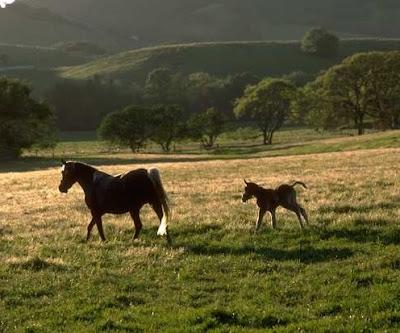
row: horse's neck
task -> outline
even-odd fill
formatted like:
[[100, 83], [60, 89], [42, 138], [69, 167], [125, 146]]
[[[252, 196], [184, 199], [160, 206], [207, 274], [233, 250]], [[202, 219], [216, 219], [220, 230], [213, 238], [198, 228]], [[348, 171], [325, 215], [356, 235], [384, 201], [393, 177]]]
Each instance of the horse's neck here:
[[261, 197], [263, 194], [264, 193], [266, 192], [266, 189], [262, 188], [264, 187], [258, 186], [256, 190], [254, 192], [254, 196], [257, 198]]
[[85, 195], [90, 195], [93, 186], [94, 174], [97, 170], [93, 168], [82, 164], [79, 167], [79, 173], [77, 179], [77, 181], [80, 185], [85, 193]]

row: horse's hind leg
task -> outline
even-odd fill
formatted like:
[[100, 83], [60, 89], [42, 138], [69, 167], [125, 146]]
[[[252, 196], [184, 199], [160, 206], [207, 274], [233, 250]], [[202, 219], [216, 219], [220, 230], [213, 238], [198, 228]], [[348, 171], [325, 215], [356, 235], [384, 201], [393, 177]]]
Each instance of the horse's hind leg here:
[[[163, 209], [161, 203], [157, 202], [158, 203], [153, 203], [152, 206], [158, 217], [160, 221], [161, 222], [164, 216], [164, 215]], [[165, 233], [168, 243], [171, 243], [172, 241], [168, 229], [168, 225], [166, 228], [166, 235]]]
[[131, 211], [130, 214], [133, 220], [135, 226], [135, 230], [134, 239], [138, 239], [142, 228], [142, 223], [140, 217], [139, 211], [138, 210], [136, 211]]

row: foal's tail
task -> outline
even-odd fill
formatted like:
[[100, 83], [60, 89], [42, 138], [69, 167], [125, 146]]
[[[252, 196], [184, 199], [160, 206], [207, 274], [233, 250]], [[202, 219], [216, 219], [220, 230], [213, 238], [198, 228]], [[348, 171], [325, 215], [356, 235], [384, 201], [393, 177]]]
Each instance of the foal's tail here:
[[306, 190], [307, 188], [307, 187], [303, 182], [297, 181], [295, 183], [291, 185], [291, 187], [295, 187], [296, 185], [300, 185], [303, 186]]
[[163, 215], [160, 226], [159, 226], [157, 234], [162, 236], [167, 235], [167, 230], [168, 222], [170, 218], [171, 212], [169, 205], [169, 200], [162, 183], [160, 173], [157, 168], [152, 168], [148, 170], [148, 175], [156, 191], [158, 197], [162, 205], [163, 211]]

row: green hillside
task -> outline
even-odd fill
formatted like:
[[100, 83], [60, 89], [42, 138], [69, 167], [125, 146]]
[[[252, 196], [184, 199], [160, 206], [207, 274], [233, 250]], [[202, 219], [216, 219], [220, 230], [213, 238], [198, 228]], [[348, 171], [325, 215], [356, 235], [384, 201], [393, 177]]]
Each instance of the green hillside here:
[[299, 42], [237, 42], [215, 43], [201, 43], [163, 46], [129, 51], [96, 60], [83, 65], [60, 69], [60, 77], [75, 79], [86, 79], [98, 75], [123, 80], [142, 82], [150, 71], [159, 67], [167, 67], [174, 71], [185, 73], [189, 73], [201, 71], [216, 75], [223, 75], [247, 71], [260, 75], [278, 76], [299, 70], [309, 73], [316, 73], [321, 70], [341, 61], [345, 57], [358, 52], [378, 50], [400, 50], [400, 39], [354, 39], [356, 40], [342, 40], [339, 53], [337, 57], [329, 59], [320, 58], [303, 53], [300, 49]]
[[71, 54], [55, 48], [20, 45], [4, 44], [0, 44], [0, 55], [5, 55], [7, 58], [7, 64], [0, 64], [0, 67], [9, 66], [31, 66], [43, 68], [48, 68], [62, 66], [70, 66], [84, 63], [90, 60], [90, 58]]

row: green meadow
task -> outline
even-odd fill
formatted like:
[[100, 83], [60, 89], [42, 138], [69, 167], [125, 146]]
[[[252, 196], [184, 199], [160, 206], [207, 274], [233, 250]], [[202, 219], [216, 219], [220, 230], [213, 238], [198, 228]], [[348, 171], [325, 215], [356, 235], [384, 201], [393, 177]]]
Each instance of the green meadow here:
[[[101, 243], [95, 231], [90, 242], [85, 242], [86, 227], [91, 217], [84, 204], [82, 191], [76, 184], [67, 196], [59, 193], [60, 169], [50, 152], [26, 153], [22, 161], [2, 164], [0, 171], [0, 279], [0, 332], [322, 332], [367, 332], [378, 331], [397, 332], [400, 328], [400, 233], [399, 228], [400, 196], [397, 166], [400, 162], [400, 132], [371, 133], [362, 137], [334, 133], [322, 134], [299, 130], [290, 135], [284, 131], [278, 134], [276, 145], [267, 148], [244, 141], [228, 152], [230, 136], [222, 138], [215, 152], [196, 151], [190, 143], [177, 147], [180, 151], [170, 155], [160, 154], [157, 150], [135, 155], [123, 150], [118, 152], [93, 139], [93, 133], [66, 135], [54, 154], [56, 159], [66, 151], [73, 158], [90, 161], [106, 172], [117, 173], [140, 167], [158, 166], [172, 203], [173, 217], [170, 227], [173, 241], [171, 245], [156, 235], [158, 223], [152, 210], [147, 207], [142, 212], [144, 227], [140, 241], [133, 242], [133, 224], [128, 216], [107, 216], [104, 220], [107, 242]], [[308, 190], [298, 189], [299, 200], [309, 212], [310, 224], [304, 231], [300, 231], [295, 215], [282, 209], [277, 210], [278, 230], [271, 230], [268, 215], [258, 235], [253, 233], [257, 212], [255, 203], [242, 204], [243, 177], [269, 187], [295, 180], [305, 181]]]

